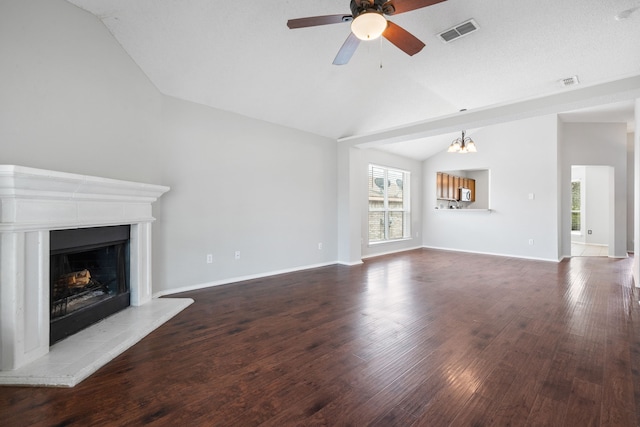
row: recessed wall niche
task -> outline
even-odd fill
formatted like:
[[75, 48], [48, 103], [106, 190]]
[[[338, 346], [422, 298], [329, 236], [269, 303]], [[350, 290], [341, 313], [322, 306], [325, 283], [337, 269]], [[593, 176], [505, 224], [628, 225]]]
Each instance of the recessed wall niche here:
[[[490, 209], [489, 187], [490, 179], [490, 169], [467, 169], [461, 170], [438, 171], [436, 175], [436, 194], [435, 207], [438, 209]], [[470, 190], [470, 201], [466, 201], [460, 188], [465, 188]]]

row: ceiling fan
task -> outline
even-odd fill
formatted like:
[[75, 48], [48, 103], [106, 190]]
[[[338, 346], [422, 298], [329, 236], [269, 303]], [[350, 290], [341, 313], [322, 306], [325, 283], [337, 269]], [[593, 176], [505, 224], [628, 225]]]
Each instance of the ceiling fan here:
[[357, 48], [361, 40], [372, 40], [382, 36], [409, 55], [412, 56], [421, 51], [425, 44], [413, 35], [401, 27], [386, 19], [384, 15], [390, 16], [437, 4], [447, 0], [350, 0], [351, 15], [341, 14], [292, 19], [287, 22], [287, 26], [292, 29], [347, 22], [351, 22], [351, 32], [347, 39], [338, 52], [333, 62], [334, 66], [347, 64]]

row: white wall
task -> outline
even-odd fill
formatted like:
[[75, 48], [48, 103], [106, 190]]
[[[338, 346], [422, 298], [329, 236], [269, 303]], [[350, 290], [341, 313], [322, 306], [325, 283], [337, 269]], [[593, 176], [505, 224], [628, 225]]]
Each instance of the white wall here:
[[474, 170], [465, 172], [467, 177], [475, 180], [475, 201], [469, 204], [469, 208], [476, 209], [489, 209], [490, 193], [489, 195], [490, 181], [490, 172], [485, 170], [483, 171]]
[[[162, 209], [161, 228], [155, 261], [159, 274], [155, 281], [156, 291], [226, 282], [231, 279], [335, 262], [337, 258], [337, 230], [336, 226], [337, 198], [337, 148], [336, 141], [165, 96], [163, 107], [164, 161], [162, 165], [162, 183], [172, 188], [161, 200]], [[205, 264], [206, 254], [213, 254], [213, 263]], [[234, 259], [235, 250], [242, 252], [239, 260]]]
[[[62, 0], [3, 0], [0, 5], [0, 164], [11, 164], [166, 185], [172, 189], [152, 207], [157, 221], [153, 227], [153, 293], [167, 293], [181, 289], [334, 262], [337, 257], [337, 197], [336, 142], [323, 138], [166, 97], [157, 90], [96, 17]], [[241, 250], [241, 260], [233, 260], [234, 250]], [[213, 253], [214, 263], [206, 264], [207, 253]]]
[[610, 167], [606, 166], [587, 166], [586, 171], [585, 194], [585, 211], [586, 215], [585, 222], [585, 242], [588, 244], [605, 245], [609, 245], [610, 194], [610, 190], [613, 190], [610, 178]]
[[562, 253], [566, 256], [570, 256], [570, 175], [571, 165], [587, 165], [610, 166], [614, 168], [614, 185], [615, 191], [611, 193], [610, 213], [613, 217], [609, 232], [613, 239], [613, 245], [609, 245], [609, 256], [626, 257], [627, 233], [626, 234], [627, 214], [627, 142], [626, 123], [563, 123], [559, 144], [562, 154], [562, 160], [559, 165], [562, 172], [562, 201], [561, 205], [562, 213]]
[[[429, 247], [549, 260], [558, 260], [557, 169], [557, 121], [554, 114], [530, 119], [516, 121], [482, 128], [472, 134], [478, 148], [478, 153], [465, 155], [443, 152], [423, 161], [423, 175], [424, 188], [423, 245]], [[441, 170], [490, 169], [490, 206], [493, 212], [466, 210], [435, 210], [436, 173]], [[528, 244], [531, 238], [535, 244]], [[534, 199], [528, 199], [531, 193]]]
[[158, 182], [160, 175], [156, 157], [160, 136], [160, 94], [97, 18], [62, 0], [3, 0], [0, 5], [0, 62], [0, 163], [11, 164], [137, 181]]

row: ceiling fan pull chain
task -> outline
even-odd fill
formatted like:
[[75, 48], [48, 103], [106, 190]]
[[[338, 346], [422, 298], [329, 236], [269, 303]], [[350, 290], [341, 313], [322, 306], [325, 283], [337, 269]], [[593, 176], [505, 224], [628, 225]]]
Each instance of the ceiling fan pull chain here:
[[381, 69], [383, 68], [382, 47], [382, 37], [380, 37], [379, 40], [381, 41], [379, 41], [380, 63], [379, 68]]

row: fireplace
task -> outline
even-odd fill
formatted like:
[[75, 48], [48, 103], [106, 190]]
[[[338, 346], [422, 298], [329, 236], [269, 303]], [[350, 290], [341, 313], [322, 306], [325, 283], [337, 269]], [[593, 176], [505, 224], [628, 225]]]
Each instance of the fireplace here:
[[80, 229], [56, 230], [50, 232], [50, 345], [87, 327], [125, 308], [130, 305], [129, 279], [129, 245], [130, 225]]
[[[0, 384], [64, 386], [73, 386], [112, 359], [193, 302], [189, 299], [169, 298], [152, 298], [151, 259], [152, 203], [170, 188], [164, 186], [10, 165], [0, 165]], [[51, 328], [100, 305], [104, 300], [123, 301], [130, 306], [51, 345], [57, 338]], [[109, 267], [102, 267], [103, 261], [108, 261]], [[102, 234], [111, 236], [103, 240]]]

